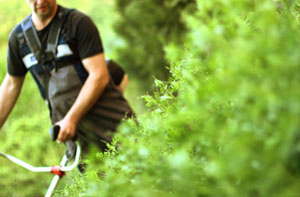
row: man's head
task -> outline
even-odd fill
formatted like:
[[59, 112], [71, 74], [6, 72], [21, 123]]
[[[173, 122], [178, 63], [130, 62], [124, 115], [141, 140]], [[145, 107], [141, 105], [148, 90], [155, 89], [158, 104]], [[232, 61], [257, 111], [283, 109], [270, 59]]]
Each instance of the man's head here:
[[27, 0], [27, 2], [31, 9], [33, 15], [37, 17], [38, 19], [43, 20], [48, 20], [46, 19], [51, 18], [55, 15], [57, 8], [57, 4], [56, 0]]

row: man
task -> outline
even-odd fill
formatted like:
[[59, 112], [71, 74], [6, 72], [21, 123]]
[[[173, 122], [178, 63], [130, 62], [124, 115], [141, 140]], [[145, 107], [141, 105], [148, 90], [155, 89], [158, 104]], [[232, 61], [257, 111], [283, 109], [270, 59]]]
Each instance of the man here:
[[[52, 123], [61, 126], [57, 140], [59, 142], [64, 142], [77, 136], [80, 142], [84, 145], [94, 142], [103, 150], [106, 146], [101, 141], [111, 142], [110, 131], [115, 131], [122, 118], [126, 117], [130, 117], [133, 113], [127, 102], [123, 97], [120, 91], [115, 88], [109, 76], [105, 61], [101, 40], [97, 28], [89, 17], [77, 10], [69, 11], [57, 4], [56, 0], [26, 0], [32, 12], [30, 16], [14, 28], [10, 35], [8, 47], [7, 64], [7, 73], [0, 90], [0, 128], [1, 128], [14, 106], [20, 93], [25, 76], [28, 70], [30, 71], [37, 83], [43, 98], [47, 101], [50, 111]], [[63, 26], [59, 38], [57, 39], [58, 45], [52, 52], [54, 53], [54, 58], [47, 58], [51, 52], [48, 41], [50, 36], [51, 28], [62, 21]], [[27, 31], [38, 37], [36, 47], [32, 47], [32, 42], [26, 36]], [[44, 50], [34, 50], [37, 46]]]

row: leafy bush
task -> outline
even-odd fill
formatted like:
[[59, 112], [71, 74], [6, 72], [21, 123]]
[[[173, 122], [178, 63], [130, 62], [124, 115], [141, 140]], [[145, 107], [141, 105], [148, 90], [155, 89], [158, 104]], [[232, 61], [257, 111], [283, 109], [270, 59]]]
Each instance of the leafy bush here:
[[300, 104], [299, 41], [298, 1], [281, 2], [282, 7], [270, 0], [257, 1], [217, 0], [204, 1], [198, 0], [196, 13], [181, 12], [189, 31], [184, 42], [185, 48], [171, 42], [165, 46], [166, 56], [170, 63], [171, 78], [167, 81], [155, 80], [157, 90], [153, 96], [147, 95], [143, 97], [152, 111], [138, 118], [138, 124], [131, 120], [121, 125], [119, 132], [109, 152], [97, 154], [97, 158], [90, 157], [86, 180], [88, 185], [85, 195], [118, 196], [292, 196], [299, 195], [300, 168], [299, 164]]
[[146, 0], [142, 1], [130, 0], [116, 0], [116, 8], [120, 15], [119, 20], [114, 26], [116, 31], [125, 42], [125, 46], [117, 48], [116, 52], [118, 61], [121, 62], [131, 76], [136, 79], [143, 82], [138, 84], [141, 89], [147, 92], [152, 88], [153, 75], [162, 80], [166, 80], [169, 75], [168, 67], [169, 67], [168, 61], [165, 58], [164, 46], [166, 43], [172, 41], [182, 46], [183, 36], [186, 30], [185, 24], [181, 20], [181, 13], [184, 9], [190, 12], [194, 11], [195, 0], [181, 0], [183, 1], [171, 0], [164, 1], [158, 0]]

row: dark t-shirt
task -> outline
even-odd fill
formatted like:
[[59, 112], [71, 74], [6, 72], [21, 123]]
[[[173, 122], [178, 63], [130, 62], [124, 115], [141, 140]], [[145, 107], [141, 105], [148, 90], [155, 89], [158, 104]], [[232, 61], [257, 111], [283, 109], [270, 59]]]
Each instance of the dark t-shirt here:
[[125, 73], [121, 66], [114, 61], [113, 60], [109, 60], [108, 62], [107, 60], [107, 67], [111, 76], [113, 80], [115, 85], [119, 86], [123, 78]]
[[[93, 22], [88, 16], [81, 12], [77, 10], [73, 10], [69, 15], [66, 21], [65, 26], [68, 35], [70, 39], [69, 42], [72, 46], [71, 47], [78, 54], [81, 59], [87, 58], [97, 54], [103, 52], [102, 43], [97, 28]], [[25, 75], [28, 69], [25, 66], [22, 60], [19, 49], [19, 45], [17, 37], [16, 28], [14, 28], [11, 33], [9, 37], [7, 59], [7, 70], [10, 75], [17, 76], [21, 76]], [[51, 21], [45, 28], [37, 32], [44, 49], [47, 47], [47, 41], [51, 24], [53, 23]]]

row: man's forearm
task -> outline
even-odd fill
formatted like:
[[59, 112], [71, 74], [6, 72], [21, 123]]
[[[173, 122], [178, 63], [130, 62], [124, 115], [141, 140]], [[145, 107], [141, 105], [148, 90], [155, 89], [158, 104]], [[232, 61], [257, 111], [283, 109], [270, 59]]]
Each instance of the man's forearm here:
[[2, 127], [13, 108], [21, 91], [22, 86], [24, 79], [24, 77], [15, 77], [7, 75], [6, 76], [0, 88], [0, 128]]
[[75, 102], [67, 114], [65, 118], [70, 120], [76, 124], [77, 124], [80, 119], [89, 111], [96, 102], [101, 95], [108, 83], [109, 79], [107, 75], [104, 75], [100, 77], [92, 74], [90, 74], [83, 86]]
[[82, 60], [83, 65], [89, 74], [87, 79], [84, 84], [78, 96], [77, 97], [75, 102], [67, 114], [65, 118], [69, 121], [77, 125], [78, 122], [91, 108], [95, 103], [103, 92], [109, 81], [109, 76], [105, 61], [104, 54], [102, 53]]
[[60, 126], [60, 131], [57, 140], [58, 142], [62, 142], [71, 139], [75, 136], [76, 130], [77, 125], [79, 121], [94, 105], [103, 92], [107, 85], [109, 80], [109, 76], [105, 62], [104, 54], [98, 54], [96, 55], [82, 60], [83, 65], [89, 74], [76, 99], [74, 103], [71, 108], [66, 115], [62, 120], [56, 123]]

